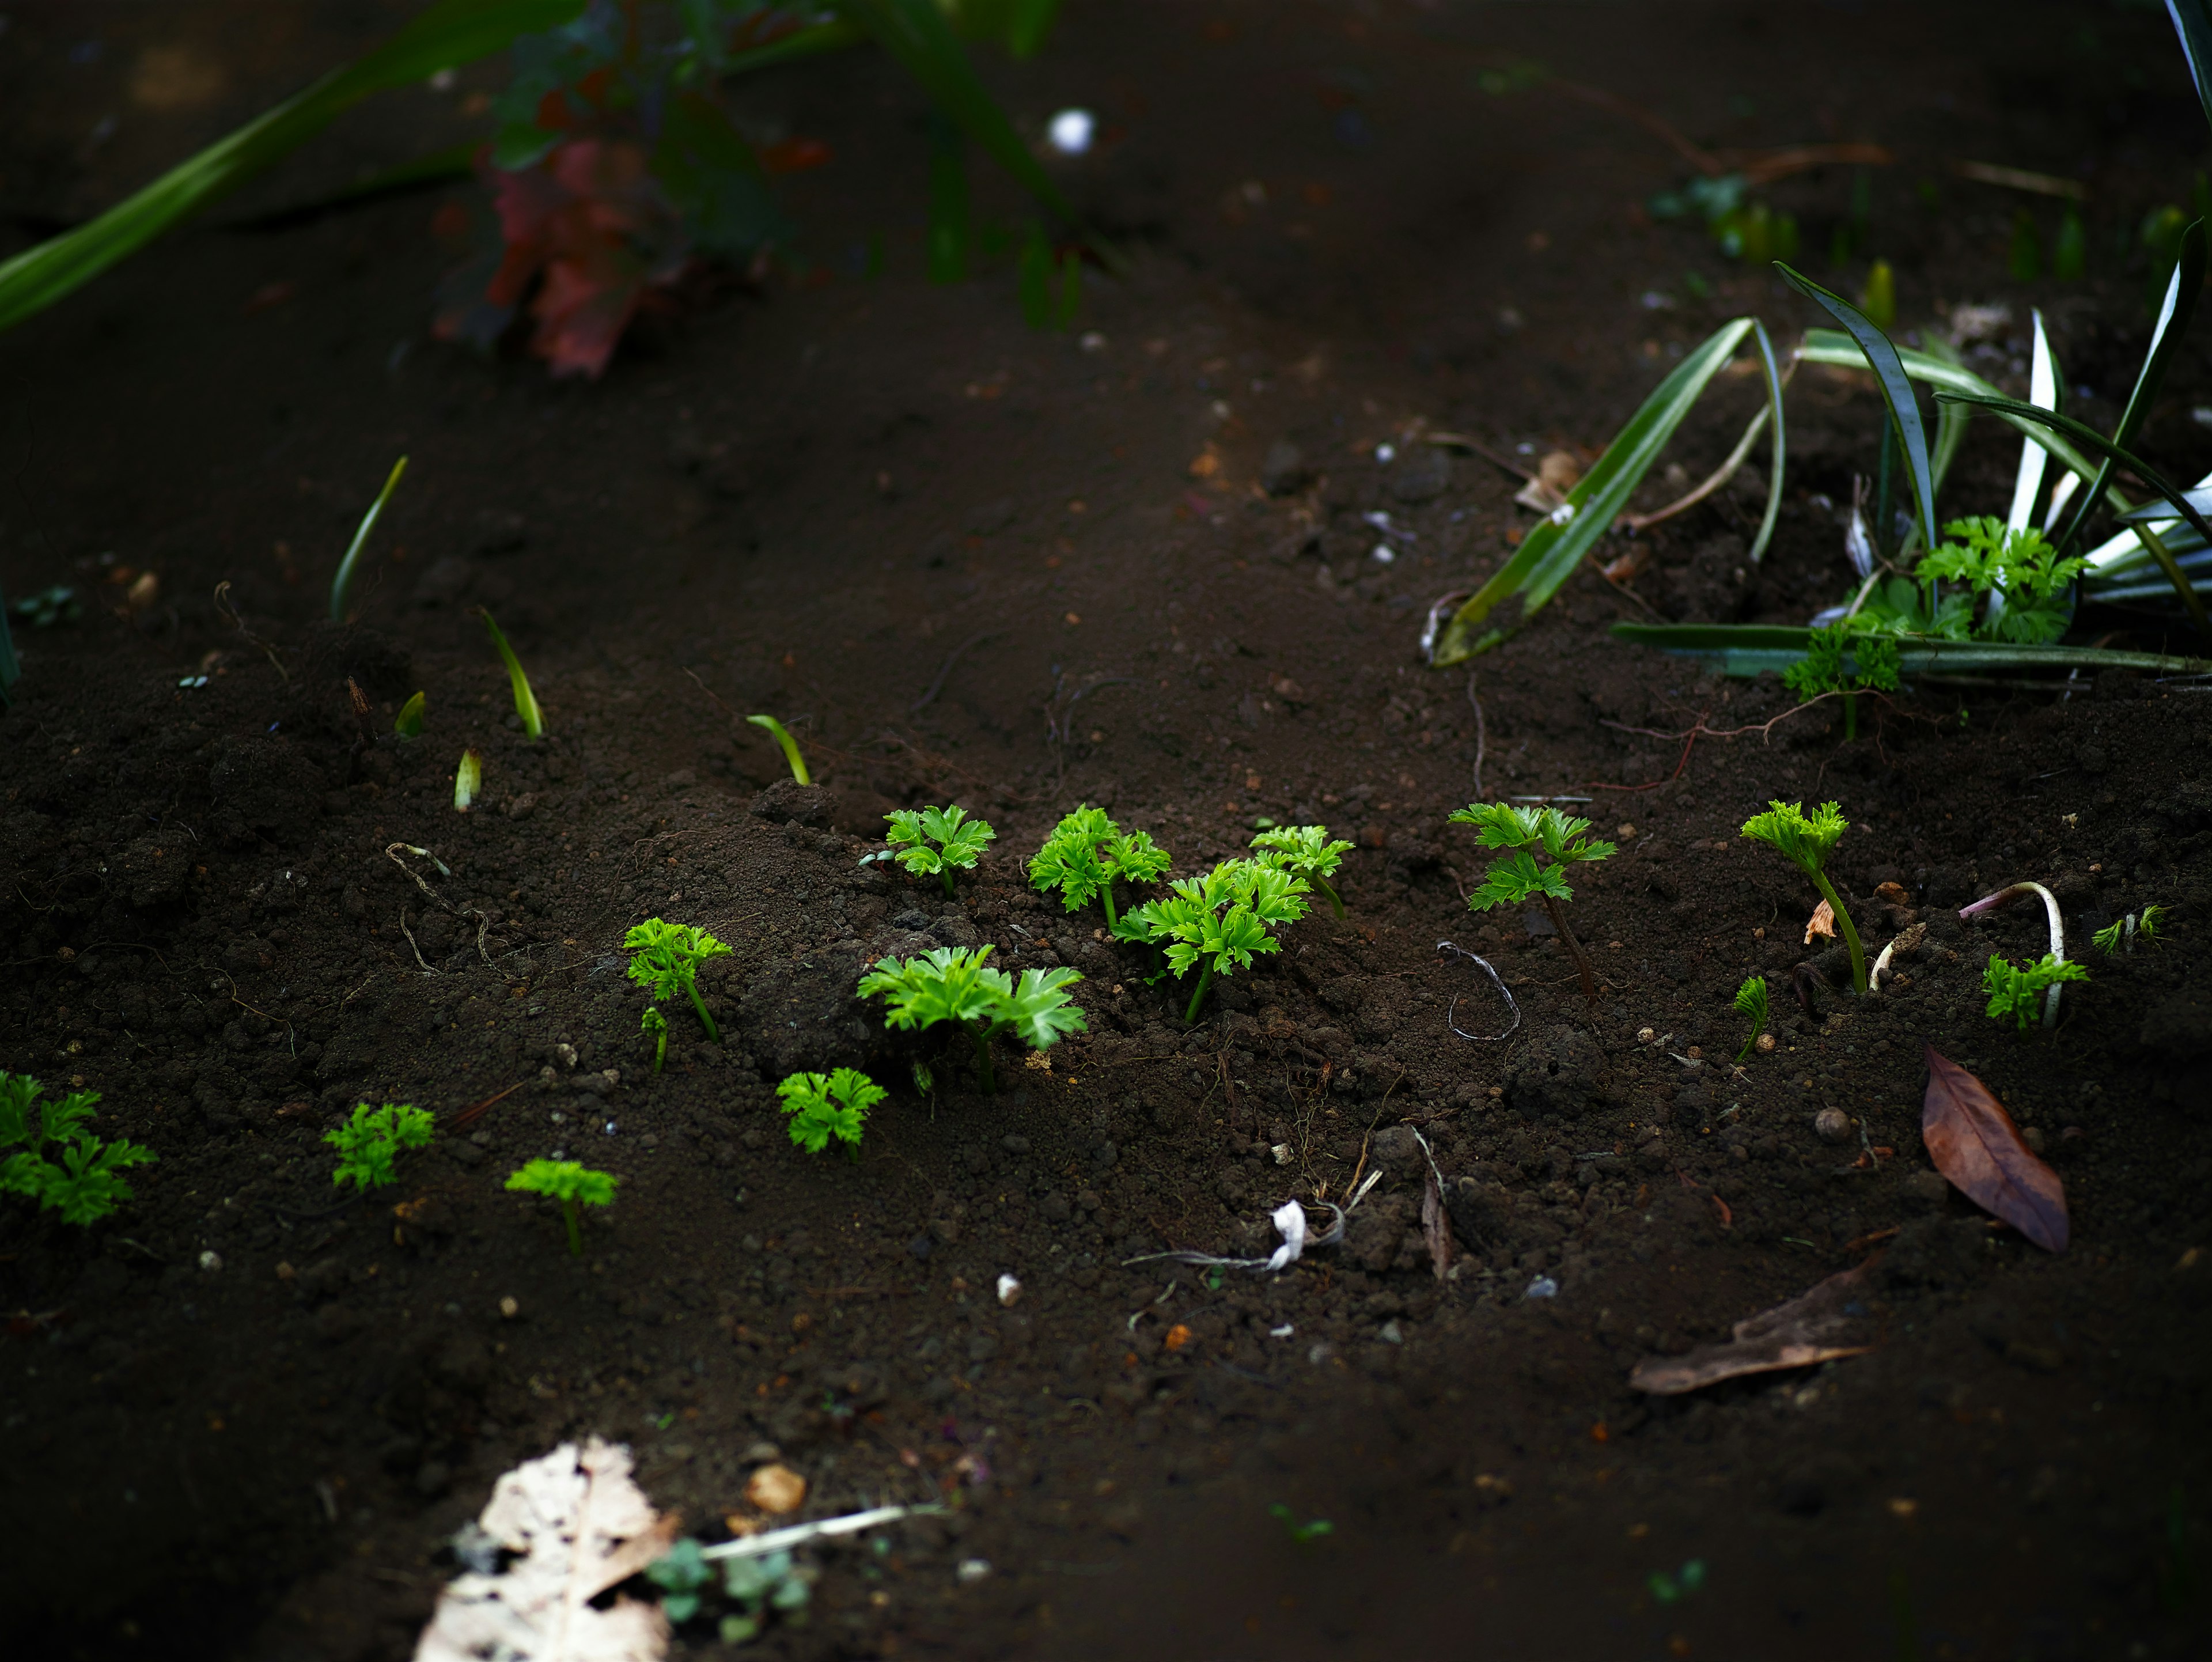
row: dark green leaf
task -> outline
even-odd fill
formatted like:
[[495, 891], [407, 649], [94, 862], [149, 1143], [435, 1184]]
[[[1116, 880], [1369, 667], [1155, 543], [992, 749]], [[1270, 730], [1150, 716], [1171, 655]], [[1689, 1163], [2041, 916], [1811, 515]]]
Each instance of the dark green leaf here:
[[1770, 335], [1761, 321], [1753, 320], [1753, 332], [1766, 381], [1772, 430], [1771, 472], [1765, 511], [1748, 556], [1751, 563], [1759, 563], [1769, 545], [1777, 522], [1783, 496], [1786, 454], [1783, 385]]
[[[1926, 641], [1900, 638], [1899, 671], [1907, 676], [1928, 673], [1980, 673], [2000, 670], [2125, 669], [2165, 674], [2212, 673], [2212, 659], [2057, 644], [2029, 645], [2002, 642]], [[1611, 626], [1614, 638], [1711, 662], [1728, 675], [1749, 677], [1770, 669], [1778, 673], [1806, 654], [1812, 631], [1807, 628], [1765, 625], [1621, 624]]]
[[2203, 0], [2166, 0], [2166, 8], [2174, 27], [2208, 122], [2212, 124], [2212, 7]]

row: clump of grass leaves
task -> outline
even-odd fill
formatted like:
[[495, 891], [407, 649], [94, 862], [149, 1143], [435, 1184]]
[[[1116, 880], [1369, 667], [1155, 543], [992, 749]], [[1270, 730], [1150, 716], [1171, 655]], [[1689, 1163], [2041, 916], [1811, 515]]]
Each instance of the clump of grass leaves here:
[[1115, 932], [1118, 938], [1163, 947], [1170, 971], [1180, 980], [1195, 967], [1200, 974], [1186, 1010], [1186, 1022], [1194, 1022], [1215, 974], [1229, 975], [1250, 966], [1255, 955], [1280, 951], [1274, 930], [1303, 919], [1309, 909], [1307, 880], [1265, 858], [1224, 860], [1203, 876], [1176, 880], [1169, 895], [1124, 913]]
[[1066, 988], [1083, 979], [1078, 971], [1065, 967], [1024, 970], [1017, 980], [987, 965], [992, 946], [963, 949], [936, 948], [917, 958], [880, 959], [858, 985], [859, 996], [886, 999], [886, 1025], [898, 1031], [924, 1030], [946, 1021], [966, 1032], [973, 1042], [979, 1080], [986, 1093], [996, 1091], [990, 1046], [999, 1033], [1011, 1031], [1033, 1050], [1044, 1051], [1067, 1033], [1087, 1030], [1084, 1012], [1071, 1002]]
[[2025, 1032], [2037, 1015], [2043, 1012], [2045, 994], [2062, 983], [2087, 981], [2091, 978], [2085, 966], [2047, 952], [2039, 960], [2018, 965], [1994, 954], [1984, 965], [1984, 989], [1988, 996], [1985, 1014], [1994, 1020], [2015, 1020], [2019, 1032]]
[[833, 1138], [846, 1143], [849, 1155], [857, 1160], [863, 1127], [870, 1109], [887, 1098], [889, 1093], [860, 1070], [842, 1067], [827, 1075], [800, 1071], [784, 1079], [777, 1087], [785, 1114], [791, 1117], [787, 1127], [792, 1143], [810, 1153], [821, 1154]]
[[433, 1115], [413, 1105], [385, 1104], [373, 1111], [367, 1102], [360, 1102], [345, 1123], [325, 1132], [322, 1140], [337, 1149], [337, 1163], [332, 1176], [333, 1187], [351, 1182], [359, 1191], [387, 1186], [397, 1181], [396, 1163], [400, 1152], [428, 1146], [434, 1134]]
[[1847, 944], [1852, 971], [1854, 993], [1863, 997], [1868, 990], [1867, 971], [1861, 939], [1844, 904], [1824, 870], [1826, 859], [1849, 825], [1836, 802], [1824, 803], [1808, 817], [1801, 804], [1785, 804], [1778, 801], [1742, 825], [1741, 836], [1771, 845], [1802, 872], [1827, 902]]
[[619, 1180], [614, 1174], [586, 1167], [576, 1161], [534, 1159], [508, 1177], [504, 1186], [509, 1191], [533, 1193], [555, 1200], [562, 1206], [572, 1257], [583, 1255], [580, 1207], [611, 1205]]
[[[155, 1162], [154, 1153], [124, 1138], [105, 1142], [88, 1129], [101, 1094], [81, 1090], [42, 1104], [43, 1083], [31, 1075], [0, 1071], [0, 1151], [23, 1145], [0, 1160], [0, 1191], [36, 1199], [42, 1208], [58, 1210], [64, 1222], [83, 1227], [106, 1218], [135, 1193], [120, 1172], [130, 1167]], [[58, 1160], [48, 1156], [48, 1145], [54, 1146]]]
[[1102, 904], [1109, 931], [1119, 925], [1113, 890], [1115, 883], [1150, 884], [1165, 874], [1170, 858], [1145, 831], [1124, 831], [1103, 810], [1081, 804], [1061, 819], [1029, 863], [1031, 886], [1041, 892], [1060, 891], [1066, 910], [1073, 911], [1096, 899]]

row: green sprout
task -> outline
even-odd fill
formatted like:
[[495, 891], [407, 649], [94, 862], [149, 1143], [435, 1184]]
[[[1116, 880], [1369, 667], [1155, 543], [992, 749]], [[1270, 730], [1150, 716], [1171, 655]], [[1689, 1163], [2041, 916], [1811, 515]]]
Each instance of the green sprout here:
[[471, 747], [465, 750], [459, 762], [454, 777], [453, 804], [457, 811], [468, 812], [481, 791], [482, 763], [479, 752]]
[[781, 746], [795, 782], [801, 785], [811, 784], [811, 776], [795, 738], [775, 717], [763, 714], [755, 714], [745, 718], [749, 723], [766, 729]]
[[[723, 1556], [720, 1568], [723, 1594], [742, 1608], [740, 1612], [725, 1615], [719, 1624], [719, 1635], [725, 1645], [738, 1646], [760, 1635], [773, 1610], [795, 1625], [802, 1622], [811, 1595], [811, 1584], [819, 1572], [794, 1563], [789, 1550]], [[671, 1624], [679, 1625], [699, 1615], [714, 1578], [714, 1566], [698, 1541], [689, 1537], [676, 1542], [666, 1555], [647, 1568], [647, 1577], [663, 1591], [660, 1609]]]
[[2059, 958], [2055, 953], [2047, 953], [2033, 964], [2015, 965], [2000, 956], [1992, 956], [1984, 966], [1984, 989], [1989, 995], [1985, 1014], [1993, 1020], [2016, 1019], [2019, 1031], [2025, 1032], [2039, 1008], [2040, 995], [2062, 982], [2085, 982], [2091, 978], [2082, 965]]
[[2138, 939], [2162, 945], [2162, 923], [2170, 909], [2156, 904], [2146, 905], [2140, 914], [2130, 914], [2092, 935], [2093, 943], [2108, 955], [2124, 952], [2131, 953]]
[[527, 738], [535, 740], [544, 736], [544, 721], [542, 712], [527, 677], [512, 648], [487, 608], [476, 609], [509, 674], [515, 709]]
[[[1948, 540], [1923, 557], [1912, 572], [1915, 581], [1928, 587], [1932, 613], [1939, 582], [1955, 582], [1965, 590], [1962, 621], [1980, 637], [2037, 646], [2059, 639], [2071, 623], [2070, 590], [2076, 577], [2089, 566], [2083, 557], [2060, 558], [2057, 549], [2032, 526], [2012, 530], [2001, 519], [1986, 515], [1954, 520], [1943, 527]], [[1973, 622], [1974, 597], [1984, 597], [1980, 620]]]
[[1694, 1559], [1686, 1562], [1674, 1576], [1663, 1572], [1656, 1573], [1647, 1579], [1647, 1586], [1654, 1598], [1662, 1604], [1672, 1604], [1700, 1590], [1705, 1580], [1706, 1568], [1704, 1561]]
[[1186, 1021], [1194, 1023], [1214, 976], [1251, 966], [1255, 954], [1280, 951], [1272, 929], [1300, 921], [1307, 914], [1310, 886], [1304, 878], [1262, 861], [1237, 859], [1221, 861], [1203, 877], [1176, 880], [1169, 896], [1125, 913], [1115, 930], [1117, 938], [1164, 947], [1170, 971], [1180, 980], [1195, 965], [1201, 975], [1186, 1010]]
[[424, 691], [417, 691], [403, 705], [394, 723], [394, 732], [401, 740], [410, 740], [419, 736], [423, 732], [426, 702]]
[[346, 1123], [325, 1132], [322, 1140], [338, 1149], [338, 1163], [331, 1177], [334, 1188], [351, 1181], [359, 1191], [387, 1186], [396, 1181], [396, 1159], [400, 1151], [427, 1146], [433, 1137], [434, 1116], [414, 1105], [386, 1104], [374, 1111], [361, 1101]]
[[1269, 1507], [1269, 1515], [1281, 1523], [1292, 1541], [1301, 1545], [1310, 1544], [1315, 1541], [1334, 1534], [1333, 1522], [1322, 1517], [1301, 1522], [1295, 1513], [1285, 1504], [1278, 1502]]
[[870, 1109], [889, 1094], [861, 1071], [842, 1067], [828, 1075], [801, 1071], [787, 1077], [777, 1087], [786, 1113], [793, 1117], [787, 1128], [792, 1142], [811, 1154], [821, 1154], [833, 1136], [845, 1142], [852, 1157], [857, 1160], [863, 1125]]
[[656, 1006], [648, 1005], [642, 1013], [641, 1020], [641, 1031], [653, 1039], [656, 1047], [652, 1071], [657, 1075], [664, 1065], [667, 1043], [668, 1024]]
[[1083, 804], [1061, 819], [1029, 864], [1032, 886], [1043, 892], [1059, 889], [1066, 910], [1073, 912], [1096, 898], [1102, 902], [1109, 931], [1118, 925], [1112, 886], [1118, 880], [1133, 884], [1154, 882], [1168, 870], [1170, 857], [1142, 830], [1125, 833], [1103, 810]]
[[1862, 941], [1844, 903], [1824, 871], [1826, 859], [1848, 825], [1835, 801], [1823, 804], [1808, 819], [1800, 804], [1784, 804], [1778, 801], [1770, 802], [1770, 809], [1748, 819], [1741, 829], [1742, 836], [1768, 843], [1802, 870], [1826, 900], [1847, 943], [1852, 969], [1855, 995], [1864, 996], [1869, 988]]
[[943, 1021], [952, 1021], [968, 1032], [975, 1044], [979, 1077], [987, 1093], [996, 1090], [989, 1046], [998, 1034], [1010, 1028], [1033, 1050], [1046, 1050], [1066, 1033], [1087, 1030], [1084, 1011], [1071, 1003], [1064, 989], [1083, 978], [1073, 969], [1024, 970], [1018, 981], [986, 965], [992, 946], [965, 949], [939, 948], [907, 960], [881, 959], [857, 987], [861, 998], [883, 995], [888, 1000], [886, 1024], [897, 1031], [925, 1029]]
[[360, 556], [406, 468], [408, 459], [403, 455], [393, 466], [383, 488], [365, 514], [334, 576], [331, 594], [331, 619], [337, 624], [345, 622], [351, 590]]
[[[84, 1227], [112, 1214], [121, 1202], [133, 1198], [134, 1190], [118, 1173], [131, 1166], [156, 1161], [155, 1154], [123, 1138], [108, 1143], [93, 1135], [87, 1124], [101, 1099], [99, 1093], [77, 1092], [40, 1105], [42, 1083], [33, 1076], [0, 1070], [0, 1150], [19, 1143], [27, 1146], [0, 1160], [0, 1191], [37, 1199], [42, 1208], [58, 1209], [63, 1221]], [[58, 1164], [44, 1152], [48, 1142], [58, 1145]]]
[[572, 1256], [583, 1255], [579, 1204], [603, 1206], [611, 1203], [618, 1179], [611, 1173], [584, 1167], [580, 1162], [536, 1159], [512, 1174], [504, 1185], [507, 1190], [535, 1193], [558, 1201], [562, 1206]]
[[1252, 839], [1250, 847], [1264, 851], [1259, 858], [1302, 878], [1328, 899], [1336, 916], [1343, 918], [1346, 912], [1336, 889], [1327, 880], [1337, 872], [1343, 855], [1356, 845], [1347, 841], [1328, 839], [1327, 826], [1306, 825], [1266, 828]]
[[1743, 1062], [1757, 1043], [1767, 1023], [1769, 1013], [1768, 991], [1765, 979], [1757, 974], [1746, 979], [1734, 998], [1734, 1008], [1749, 1020], [1750, 1032], [1735, 1060], [1739, 1065]]
[[886, 839], [896, 851], [896, 861], [912, 873], [940, 875], [948, 898], [954, 893], [952, 870], [972, 869], [996, 832], [986, 821], [970, 818], [958, 807], [929, 807], [920, 810], [895, 810], [884, 817], [891, 827]]
[[1565, 815], [1554, 807], [1528, 808], [1512, 805], [1475, 802], [1449, 815], [1448, 823], [1475, 825], [1482, 847], [1505, 849], [1467, 901], [1471, 912], [1540, 898], [1560, 938], [1575, 961], [1586, 1000], [1595, 1001], [1596, 988], [1593, 965], [1568, 923], [1560, 903], [1572, 901], [1574, 892], [1564, 876], [1566, 865], [1604, 861], [1617, 850], [1614, 843], [1587, 838], [1590, 821]]
[[1841, 627], [1813, 629], [1808, 641], [1806, 656], [1784, 670], [1784, 685], [1806, 702], [1829, 693], [1843, 694], [1846, 743], [1857, 737], [1857, 692], [1861, 690], [1894, 691], [1898, 685], [1901, 661], [1900, 648], [1894, 639]]
[[33, 629], [45, 630], [61, 623], [75, 623], [82, 617], [82, 606], [76, 588], [68, 585], [54, 585], [20, 599], [13, 606], [14, 615], [24, 618]]
[[679, 989], [689, 997], [712, 1043], [721, 1044], [718, 1028], [696, 987], [699, 965], [708, 959], [731, 953], [731, 948], [696, 926], [670, 924], [655, 916], [629, 928], [623, 945], [634, 954], [628, 973], [630, 978], [649, 988], [655, 1000], [665, 999]]

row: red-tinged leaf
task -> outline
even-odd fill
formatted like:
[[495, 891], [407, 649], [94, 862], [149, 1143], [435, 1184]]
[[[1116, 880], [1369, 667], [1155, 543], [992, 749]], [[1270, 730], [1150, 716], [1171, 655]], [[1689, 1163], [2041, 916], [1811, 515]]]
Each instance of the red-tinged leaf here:
[[2064, 1250], [2069, 1239], [2069, 1220], [2062, 1182], [2057, 1173], [2029, 1149], [2001, 1103], [1978, 1079], [1930, 1048], [1924, 1047], [1929, 1076], [1923, 1117], [1923, 1138], [1937, 1170], [1972, 1201], [2016, 1228], [2031, 1241], [2055, 1253]]

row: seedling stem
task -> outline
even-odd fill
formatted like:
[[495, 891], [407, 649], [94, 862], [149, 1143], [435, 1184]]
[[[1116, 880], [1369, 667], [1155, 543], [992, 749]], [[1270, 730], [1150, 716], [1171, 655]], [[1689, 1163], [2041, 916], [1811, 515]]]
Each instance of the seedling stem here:
[[763, 714], [755, 714], [745, 718], [749, 723], [763, 728], [772, 735], [781, 748], [795, 782], [802, 786], [811, 784], [811, 776], [795, 738], [775, 717]]

